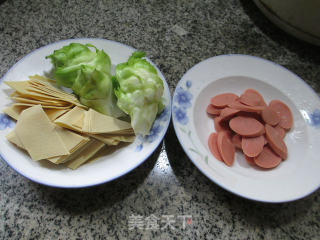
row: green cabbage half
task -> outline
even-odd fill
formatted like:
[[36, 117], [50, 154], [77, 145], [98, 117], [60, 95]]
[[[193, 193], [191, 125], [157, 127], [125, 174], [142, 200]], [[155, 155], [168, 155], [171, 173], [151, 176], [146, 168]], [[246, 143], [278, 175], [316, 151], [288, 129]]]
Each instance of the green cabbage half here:
[[164, 89], [163, 82], [157, 73], [157, 71], [145, 58], [144, 60], [145, 54], [144, 52], [135, 51], [131, 56], [128, 61], [117, 65], [115, 71], [115, 81], [118, 83], [114, 90], [118, 99], [117, 104], [124, 112], [130, 115], [131, 119], [131, 124], [136, 134], [148, 135], [158, 113], [159, 113], [163, 110], [162, 97]]
[[[113, 90], [114, 90], [111, 74], [111, 62], [110, 57], [102, 50], [98, 50], [94, 45], [89, 44], [72, 43], [57, 50], [56, 50], [50, 55], [45, 58], [49, 58], [54, 66], [53, 71], [54, 78], [59, 86], [63, 86], [71, 89], [78, 96], [81, 103], [98, 111], [104, 114], [112, 116], [117, 118], [125, 114], [120, 110], [116, 104], [117, 100]], [[95, 52], [90, 50], [90, 47], [95, 49]]]

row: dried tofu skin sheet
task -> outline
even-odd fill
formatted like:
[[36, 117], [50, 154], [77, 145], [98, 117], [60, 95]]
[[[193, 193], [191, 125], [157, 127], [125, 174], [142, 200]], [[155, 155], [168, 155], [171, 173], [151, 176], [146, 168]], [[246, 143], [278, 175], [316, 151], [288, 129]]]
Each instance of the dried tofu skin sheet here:
[[42, 100], [39, 100], [27, 98], [23, 96], [19, 95], [15, 95], [17, 96], [11, 96], [10, 98], [15, 101], [17, 102], [24, 103], [28, 103], [36, 105], [40, 104], [43, 105], [61, 106], [64, 106], [69, 105], [71, 104], [63, 101]]
[[55, 123], [60, 126], [63, 127], [80, 132], [82, 132], [82, 127], [78, 127], [77, 124], [79, 120], [86, 111], [86, 110], [77, 106], [76, 106], [73, 108], [65, 114], [55, 120], [54, 123]]
[[121, 144], [110, 146], [106, 145], [102, 148], [92, 157], [86, 162], [86, 164], [94, 162], [98, 160], [102, 157], [105, 157], [112, 154], [118, 150], [126, 146], [126, 144], [123, 144], [119, 143]]
[[83, 128], [84, 118], [85, 113], [80, 115], [79, 115], [78, 119], [75, 119], [72, 123], [73, 126], [77, 128], [81, 129]]
[[27, 109], [26, 109], [21, 113], [19, 117], [14, 131], [22, 144], [29, 154], [32, 159], [36, 161], [53, 157], [70, 154], [70, 153], [65, 146], [62, 140], [58, 134], [54, 124], [50, 120], [40, 105], [36, 105]]
[[17, 120], [22, 111], [26, 109], [31, 106], [16, 106], [12, 105], [8, 107], [3, 110], [3, 112], [10, 116], [12, 118], [16, 120]]
[[70, 153], [69, 155], [60, 156], [51, 158], [48, 158], [49, 161], [56, 164], [62, 163], [68, 160], [69, 156], [76, 151], [86, 144], [89, 140], [89, 138], [81, 135], [74, 132], [58, 126], [56, 126], [57, 132], [67, 149]]
[[6, 81], [5, 83], [21, 95], [35, 99], [48, 99], [59, 100], [58, 98], [35, 92], [28, 90], [30, 83], [29, 81]]
[[69, 111], [71, 110], [69, 109], [44, 109], [44, 110], [51, 121], [54, 121], [56, 119]]
[[30, 84], [36, 87], [37, 86], [41, 87], [45, 90], [56, 92], [57, 92], [57, 94], [68, 96], [71, 99], [75, 99], [73, 100], [77, 101], [77, 98], [72, 94], [66, 92], [60, 89], [56, 86], [56, 81], [43, 76], [37, 75], [32, 75], [34, 76], [29, 76]]
[[56, 84], [56, 81], [47, 77], [46, 77], [36, 74], [37, 75], [29, 76], [30, 81], [31, 80], [39, 80], [50, 83], [54, 85]]
[[[89, 133], [90, 133], [90, 120], [89, 111], [85, 111], [83, 114], [82, 119], [83, 119], [82, 124], [82, 132]], [[74, 124], [79, 124], [79, 122], [81, 125], [81, 121], [80, 123], [78, 119], [78, 121]]]
[[98, 140], [106, 144], [106, 145], [113, 146], [117, 145], [121, 142], [118, 139], [114, 138], [108, 138], [108, 137], [106, 138], [102, 136], [99, 136], [99, 134], [89, 134], [87, 135]]
[[121, 142], [125, 142], [130, 143], [134, 142], [136, 136], [134, 135], [123, 135], [115, 136], [109, 135], [107, 136], [102, 134], [102, 137], [106, 138], [107, 137], [112, 138]]
[[[74, 105], [80, 106], [84, 108], [88, 108], [81, 104], [78, 100], [75, 95], [66, 92], [56, 87], [52, 84], [52, 80], [46, 78], [42, 76], [36, 75], [34, 76], [30, 76], [30, 81], [9, 81], [5, 83], [16, 91], [20, 96], [20, 97], [24, 96], [25, 98], [29, 98], [37, 100], [48, 101], [52, 100], [52, 102], [60, 101], [61, 102], [65, 102]], [[12, 97], [16, 97], [14, 94]]]
[[84, 107], [73, 94], [69, 93], [66, 92], [54, 86], [53, 85], [51, 80], [45, 77], [37, 75], [33, 76], [29, 76], [31, 85], [33, 91], [41, 91], [49, 95], [51, 95], [62, 99], [68, 102], [70, 102], [76, 105]]
[[22, 103], [15, 103], [11, 105], [16, 106], [24, 106], [29, 107], [33, 106], [40, 105], [45, 109], [69, 109], [74, 105], [69, 104], [71, 105], [63, 106], [56, 106], [50, 105], [38, 104]]
[[89, 136], [99, 140], [103, 142], [108, 145], [117, 145], [121, 142], [127, 142], [129, 143], [134, 142], [135, 138], [135, 135], [117, 135], [93, 134], [88, 134]]
[[[3, 110], [4, 114], [5, 113], [12, 118], [16, 120], [17, 120], [22, 111], [32, 106], [18, 105], [11, 105]], [[44, 109], [45, 112], [51, 121], [53, 121], [65, 113], [69, 111], [69, 109]]]
[[83, 131], [89, 133], [95, 134], [106, 133], [116, 133], [120, 135], [123, 133], [129, 134], [127, 133], [134, 133], [130, 123], [111, 117], [100, 113], [90, 108], [87, 112], [87, 114], [84, 119], [84, 127]]
[[100, 141], [93, 139], [91, 139], [76, 156], [72, 159], [65, 163], [65, 164], [68, 168], [75, 169], [77, 168], [86, 162], [92, 157], [101, 149], [106, 145]]
[[9, 86], [15, 90], [9, 97], [16, 102], [3, 111], [18, 121], [14, 130], [6, 136], [10, 142], [27, 151], [33, 160], [37, 161], [45, 159], [55, 164], [63, 164], [69, 168], [74, 169], [89, 161], [105, 146], [113, 148], [121, 142], [125, 142], [129, 143], [134, 141], [135, 135], [130, 123], [102, 114], [81, 104], [75, 96], [60, 89], [55, 86], [55, 81], [39, 75], [29, 76], [29, 81], [11, 82], [6, 82]]
[[14, 130], [12, 131], [6, 136], [7, 140], [16, 145], [22, 149], [26, 150], [25, 149], [25, 148], [21, 141], [20, 140], [17, 136]]
[[[58, 164], [63, 163], [69, 160], [73, 155], [75, 153], [89, 142], [90, 139], [87, 137], [79, 135], [71, 131], [58, 127], [57, 130], [58, 135], [60, 136], [66, 147], [69, 151], [70, 153], [69, 155], [65, 155], [54, 157], [48, 158], [47, 160], [55, 164]], [[13, 130], [6, 136], [7, 140], [21, 148], [21, 149], [26, 150], [24, 146], [20, 140], [17, 136], [14, 130]]]
[[[54, 121], [58, 125], [80, 132], [84, 133], [108, 145], [116, 145], [120, 142], [133, 142], [135, 138], [133, 131], [130, 124], [126, 122], [98, 113], [90, 108], [88, 111], [78, 107], [75, 107], [67, 113], [62, 116]], [[96, 134], [98, 133], [92, 133], [92, 126], [95, 126], [97, 124], [97, 120], [100, 121], [100, 126], [99, 131], [104, 133]], [[95, 118], [96, 115], [99, 118]], [[104, 121], [107, 119], [109, 121]]]
[[53, 97], [59, 99], [63, 99], [64, 101], [71, 102], [77, 102], [78, 100], [74, 97], [70, 97], [70, 96], [65, 94], [61, 94], [60, 92], [49, 89], [40, 85], [34, 85], [33, 82], [30, 82], [30, 88], [29, 86], [28, 90], [34, 92], [41, 94], [43, 94], [46, 96]]

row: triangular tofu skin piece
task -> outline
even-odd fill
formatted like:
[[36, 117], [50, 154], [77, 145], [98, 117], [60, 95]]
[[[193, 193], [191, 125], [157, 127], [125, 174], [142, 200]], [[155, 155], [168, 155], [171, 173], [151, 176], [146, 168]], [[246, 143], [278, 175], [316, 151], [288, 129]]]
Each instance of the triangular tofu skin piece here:
[[98, 152], [105, 144], [100, 141], [93, 139], [91, 139], [83, 148], [83, 150], [79, 152], [77, 156], [75, 156], [75, 158], [65, 163], [68, 168], [75, 169], [77, 168], [86, 162]]
[[71, 104], [68, 106], [56, 106], [48, 105], [38, 104], [22, 103], [15, 103], [11, 105], [16, 106], [23, 106], [30, 107], [38, 105], [40, 105], [45, 109], [69, 109], [73, 106]]
[[51, 121], [54, 121], [56, 119], [69, 111], [71, 110], [67, 109], [44, 109], [44, 110], [46, 113], [48, 117]]
[[59, 100], [58, 98], [47, 95], [41, 93], [30, 91], [28, 89], [30, 85], [30, 82], [28, 81], [6, 81], [5, 83], [10, 87], [12, 88], [21, 95], [35, 99], [48, 99]]
[[55, 123], [60, 126], [63, 127], [73, 130], [77, 131], [78, 132], [82, 132], [82, 127], [78, 127], [76, 123], [82, 116], [86, 111], [84, 109], [77, 106], [76, 106], [68, 112], [63, 115], [55, 120], [54, 123]]
[[14, 130], [12, 131], [7, 135], [6, 136], [7, 140], [14, 144], [22, 149], [26, 150], [25, 149], [25, 148], [20, 140], [16, 135], [15, 131]]
[[74, 120], [72, 124], [74, 127], [81, 129], [83, 128], [84, 121], [84, 117], [85, 113], [81, 115], [80, 114], [79, 118]]
[[60, 106], [62, 106], [71, 105], [67, 102], [61, 101], [53, 101], [47, 100], [47, 101], [31, 99], [32, 98], [28, 98], [21, 96], [11, 96], [13, 97], [9, 97], [13, 100], [20, 103], [27, 103], [35, 105], [41, 104], [42, 105]]
[[15, 128], [15, 132], [20, 141], [28, 152], [32, 159], [36, 161], [52, 157], [71, 154], [66, 148], [62, 140], [58, 134], [54, 124], [50, 120], [40, 105], [36, 105], [24, 110], [19, 117]]
[[[12, 118], [16, 120], [17, 120], [22, 111], [32, 106], [16, 105], [11, 105], [11, 106], [4, 109], [3, 112], [10, 116]], [[69, 109], [44, 109], [44, 110], [51, 121], [53, 121], [65, 113], [69, 111]]]
[[102, 114], [92, 109], [89, 109], [88, 112], [89, 116], [88, 119], [84, 119], [87, 121], [88, 127], [88, 133], [96, 134], [103, 133], [116, 133], [120, 135], [122, 131], [123, 132], [132, 132], [133, 134], [133, 130], [130, 124], [130, 123]]
[[89, 136], [97, 139], [107, 144], [108, 145], [116, 145], [120, 142], [127, 142], [129, 143], [134, 142], [135, 138], [135, 135], [117, 135], [99, 134], [88, 134]]
[[[60, 137], [64, 143], [67, 149], [70, 153], [71, 154], [81, 147], [90, 140], [88, 139], [90, 138], [81, 135], [74, 132], [58, 126], [56, 126], [57, 132]], [[64, 162], [65, 160], [69, 155], [63, 155], [65, 156], [61, 156], [50, 158], [48, 160], [56, 164], [58, 164]]]

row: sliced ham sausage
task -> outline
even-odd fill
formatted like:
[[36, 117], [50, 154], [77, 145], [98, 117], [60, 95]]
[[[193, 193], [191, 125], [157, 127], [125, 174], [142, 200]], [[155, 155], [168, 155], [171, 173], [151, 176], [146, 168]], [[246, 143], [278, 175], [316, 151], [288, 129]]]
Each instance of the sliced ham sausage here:
[[291, 111], [287, 105], [281, 101], [279, 100], [273, 100], [269, 103], [269, 107], [272, 109], [279, 115], [280, 119], [279, 126], [280, 126], [285, 129], [288, 130], [292, 127], [293, 121], [293, 117]]
[[264, 122], [268, 124], [273, 126], [277, 125], [280, 121], [280, 118], [277, 112], [272, 109], [273, 108], [266, 106], [268, 107], [265, 107], [261, 113], [262, 118]]
[[222, 109], [220, 113], [220, 117], [223, 118], [220, 120], [224, 121], [229, 119], [233, 116], [240, 112], [240, 110], [234, 109], [227, 107], [223, 109]]
[[249, 106], [266, 106], [266, 104], [263, 98], [260, 93], [253, 89], [247, 89], [240, 97], [239, 99], [241, 103], [242, 103]]
[[238, 116], [233, 118], [229, 121], [229, 125], [232, 130], [238, 134], [242, 136], [250, 137], [254, 137], [258, 136], [262, 134], [264, 130], [264, 126], [257, 120], [253, 118], [249, 117], [242, 116]]
[[254, 157], [250, 157], [246, 155], [245, 154], [245, 158], [248, 163], [252, 165], [255, 165]]
[[228, 166], [232, 166], [234, 162], [235, 152], [236, 148], [240, 150], [244, 155], [247, 162], [252, 165], [256, 165], [262, 168], [273, 168], [280, 164], [281, 161], [286, 159], [288, 154], [288, 150], [284, 140], [286, 133], [293, 126], [293, 119], [292, 114], [288, 106], [279, 100], [273, 100], [267, 105], [260, 93], [253, 89], [248, 88], [239, 98], [236, 94], [230, 93], [225, 93], [212, 97], [206, 111], [210, 117], [214, 118], [215, 133], [210, 134], [208, 141], [208, 145], [211, 152], [215, 158], [223, 162]]
[[259, 113], [266, 107], [262, 106], [249, 106], [242, 103], [238, 101], [234, 101], [227, 105], [231, 108], [240, 110], [246, 112], [259, 112]]
[[211, 152], [216, 158], [217, 159], [221, 161], [223, 161], [219, 151], [218, 148], [217, 142], [217, 138], [218, 134], [216, 133], [211, 133], [208, 140], [208, 145]]
[[255, 119], [262, 123], [263, 125], [265, 124], [262, 118], [260, 113], [256, 112], [246, 112], [240, 111], [237, 115], [237, 116], [241, 116], [250, 117]]
[[235, 134], [234, 136], [233, 134], [231, 141], [232, 139], [232, 142], [236, 148], [241, 149], [242, 149], [241, 143], [242, 139], [242, 138], [239, 134]]
[[264, 168], [268, 169], [273, 168], [277, 166], [281, 163], [282, 159], [276, 154], [275, 154], [269, 146], [265, 146], [260, 154], [256, 157], [254, 159], [255, 164], [262, 168]]
[[215, 107], [211, 104], [209, 104], [206, 109], [206, 112], [211, 115], [219, 115], [221, 111], [221, 109]]
[[217, 143], [219, 151], [223, 160], [228, 166], [232, 166], [234, 161], [235, 152], [235, 148], [231, 141], [230, 137], [228, 133], [224, 131], [220, 132], [219, 131], [217, 138]]
[[246, 156], [251, 157], [255, 157], [259, 155], [262, 151], [265, 144], [265, 139], [263, 135], [256, 137], [243, 137], [242, 140], [241, 144], [243, 152]]
[[224, 93], [222, 94], [216, 95], [215, 97], [211, 98], [211, 99], [210, 103], [214, 106], [218, 108], [222, 108], [226, 107], [226, 106], [234, 101], [239, 98], [238, 95], [231, 93]]
[[286, 133], [286, 131], [280, 126], [278, 125], [273, 128], [277, 131], [277, 132], [279, 136], [283, 139], [285, 137]]
[[223, 122], [221, 117], [219, 116], [220, 117], [215, 117], [214, 120], [214, 125], [216, 132], [218, 132], [227, 130], [227, 127], [225, 123]]
[[287, 157], [287, 149], [286, 145], [281, 137], [279, 136], [277, 131], [271, 126], [267, 124], [265, 126], [266, 133], [266, 137], [269, 144], [273, 151], [277, 154], [283, 159], [285, 160]]

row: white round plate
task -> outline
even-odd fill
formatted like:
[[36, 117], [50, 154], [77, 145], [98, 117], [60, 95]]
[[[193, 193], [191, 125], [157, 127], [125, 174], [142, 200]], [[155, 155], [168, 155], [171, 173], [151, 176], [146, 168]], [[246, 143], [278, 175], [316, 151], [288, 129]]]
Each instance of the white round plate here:
[[[92, 186], [113, 180], [131, 171], [147, 159], [154, 151], [163, 139], [169, 124], [171, 116], [171, 98], [169, 89], [166, 81], [164, 77], [157, 67], [149, 60], [156, 68], [164, 84], [164, 96], [165, 110], [157, 118], [151, 131], [150, 135], [144, 138], [140, 137], [136, 138], [135, 142], [95, 161], [84, 165], [74, 171], [64, 167], [45, 164], [38, 162], [32, 161], [28, 155], [9, 142], [5, 137], [14, 127], [14, 122], [6, 114], [0, 113], [0, 153], [2, 158], [15, 170], [22, 175], [36, 182], [47, 185], [57, 187], [72, 188]], [[83, 43], [84, 44], [89, 43], [94, 45], [99, 49], [103, 49], [110, 57], [113, 65], [123, 62], [126, 62], [135, 49], [120, 43], [103, 39], [83, 38], [85, 39], [72, 39], [60, 41], [40, 48], [32, 52], [23, 58], [18, 62], [5, 74], [1, 80], [0, 89], [0, 108], [3, 109], [13, 102], [8, 98], [9, 87], [2, 81], [19, 81], [26, 80], [30, 75], [39, 74], [43, 74], [50, 71], [52, 67], [51, 61], [44, 57], [50, 55], [53, 51], [73, 42]]]
[[[172, 116], [175, 131], [184, 150], [198, 169], [216, 184], [233, 193], [249, 199], [266, 202], [285, 202], [295, 200], [303, 197], [318, 189], [320, 185], [320, 163], [319, 159], [320, 151], [320, 100], [315, 92], [299, 77], [281, 66], [269, 61], [257, 57], [242, 55], [223, 55], [211, 58], [197, 64], [186, 73], [179, 82], [174, 93], [172, 107]], [[247, 88], [253, 88], [259, 91], [268, 103], [274, 99], [278, 99], [286, 103], [291, 109], [294, 120], [294, 125], [284, 138], [288, 148], [288, 158], [277, 167], [270, 170], [265, 170], [249, 166], [241, 153], [236, 153], [234, 165], [230, 167], [214, 158], [207, 145], [209, 134], [215, 131], [212, 118], [206, 115], [206, 107], [210, 102], [210, 98], [220, 93], [229, 92], [240, 94]]]

